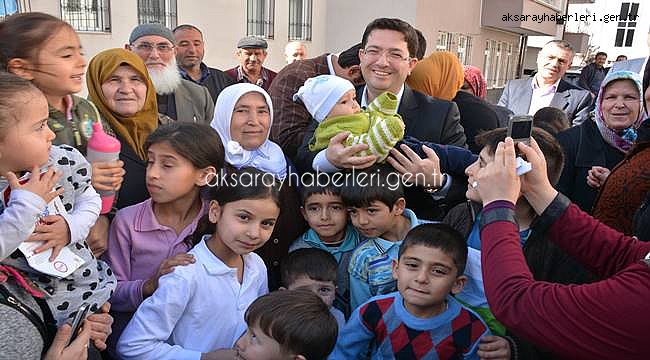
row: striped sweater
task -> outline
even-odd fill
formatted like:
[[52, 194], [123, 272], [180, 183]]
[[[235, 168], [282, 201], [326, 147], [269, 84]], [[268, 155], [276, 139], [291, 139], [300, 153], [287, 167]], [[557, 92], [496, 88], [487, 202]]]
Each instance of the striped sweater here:
[[403, 304], [403, 299], [398, 291], [387, 295], [375, 297], [357, 309], [341, 331], [334, 352], [330, 355], [329, 360], [362, 359], [369, 351], [371, 355], [370, 359], [406, 359], [411, 360], [478, 359], [477, 351], [480, 338], [490, 333], [487, 327], [477, 315], [464, 307], [451, 296], [447, 297], [448, 307], [445, 312], [430, 318], [418, 318], [409, 313]]

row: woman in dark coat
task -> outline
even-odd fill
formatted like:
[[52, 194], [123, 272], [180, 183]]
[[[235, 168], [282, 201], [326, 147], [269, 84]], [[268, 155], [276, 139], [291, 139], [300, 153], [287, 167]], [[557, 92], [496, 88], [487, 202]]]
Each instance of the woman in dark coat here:
[[565, 165], [556, 189], [568, 197], [584, 211], [591, 213], [598, 191], [605, 181], [611, 170], [624, 159], [625, 154], [629, 152], [637, 138], [637, 131], [643, 118], [642, 102], [643, 94], [641, 80], [638, 74], [627, 71], [619, 71], [608, 74], [601, 86], [592, 119], [558, 134], [557, 137], [562, 146], [565, 153]]

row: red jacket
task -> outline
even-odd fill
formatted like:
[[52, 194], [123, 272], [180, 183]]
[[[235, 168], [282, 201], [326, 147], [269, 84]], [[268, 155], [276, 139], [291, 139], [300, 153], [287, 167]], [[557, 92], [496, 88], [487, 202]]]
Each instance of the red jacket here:
[[587, 285], [564, 285], [535, 281], [526, 264], [521, 248], [517, 224], [506, 220], [509, 207], [514, 215], [514, 207], [511, 203], [500, 202], [489, 204], [483, 211], [482, 219], [487, 218], [481, 229], [483, 279], [486, 295], [492, 311], [498, 320], [514, 333], [566, 358], [577, 359], [648, 359], [650, 336], [650, 266], [641, 260], [650, 252], [650, 244], [624, 235], [602, 224], [572, 204], [567, 207], [558, 204], [568, 200], [560, 194], [549, 207], [555, 206], [558, 217], [549, 228], [549, 239], [558, 239], [556, 244], [604, 280]]

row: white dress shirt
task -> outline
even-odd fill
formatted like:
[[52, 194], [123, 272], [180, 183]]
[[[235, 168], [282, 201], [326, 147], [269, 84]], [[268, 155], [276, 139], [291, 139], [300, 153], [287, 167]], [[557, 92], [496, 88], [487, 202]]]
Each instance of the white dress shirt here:
[[550, 106], [552, 100], [557, 90], [557, 88], [561, 79], [558, 79], [553, 85], [545, 87], [540, 87], [537, 82], [537, 77], [535, 77], [531, 83], [533, 90], [530, 106], [528, 114], [533, 115], [541, 108]]
[[261, 258], [255, 252], [243, 255], [244, 264], [243, 283], [238, 282], [236, 269], [228, 267], [209, 250], [205, 242], [209, 234], [188, 253], [194, 255], [196, 263], [185, 266], [177, 266], [173, 272], [160, 278], [158, 288], [153, 295], [144, 300], [119, 339], [117, 350], [121, 358], [126, 359], [178, 360], [183, 359], [200, 359], [202, 353], [225, 348], [231, 348], [239, 337], [246, 329], [244, 314], [249, 305], [258, 297], [268, 293], [267, 270]]

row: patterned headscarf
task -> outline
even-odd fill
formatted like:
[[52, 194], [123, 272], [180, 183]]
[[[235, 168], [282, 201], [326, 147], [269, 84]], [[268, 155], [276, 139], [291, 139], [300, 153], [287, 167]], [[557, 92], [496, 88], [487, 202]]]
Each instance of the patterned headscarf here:
[[268, 139], [269, 134], [267, 134], [266, 139], [256, 150], [246, 150], [237, 142], [232, 139], [230, 130], [233, 111], [238, 100], [247, 93], [254, 92], [262, 94], [269, 108], [271, 119], [269, 126], [269, 133], [273, 118], [273, 110], [271, 98], [265, 90], [256, 85], [248, 83], [239, 83], [227, 87], [222, 91], [217, 99], [215, 107], [214, 115], [211, 125], [218, 132], [224, 145], [226, 161], [231, 165], [237, 168], [246, 166], [250, 166], [266, 172], [274, 174], [280, 181], [286, 177], [287, 165], [282, 149], [279, 146]]
[[[145, 159], [144, 143], [149, 134], [155, 130], [158, 124], [157, 100], [155, 90], [148, 73], [146, 66], [140, 57], [134, 53], [124, 49], [116, 48], [103, 51], [97, 54], [90, 62], [87, 73], [87, 85], [90, 99], [96, 106], [104, 118], [110, 125], [112, 129], [124, 139], [141, 159]], [[110, 108], [101, 88], [103, 83], [107, 81], [117, 68], [123, 65], [128, 65], [141, 75], [147, 86], [146, 100], [142, 109], [132, 116], [125, 116], [114, 111]]]
[[[643, 93], [640, 75], [630, 71], [617, 71], [608, 74], [602, 83], [600, 89], [596, 102], [596, 106], [594, 120], [603, 139], [610, 145], [620, 150], [621, 152], [626, 153], [630, 150], [637, 138], [637, 129], [642, 122], [644, 117], [643, 108]], [[639, 94], [639, 110], [635, 120], [628, 129], [616, 130], [609, 128], [605, 122], [602, 110], [602, 105], [604, 93], [608, 85], [617, 80], [629, 80], [633, 82]]]
[[433, 97], [450, 101], [455, 97], [457, 92], [462, 86], [464, 81], [463, 70], [462, 66], [457, 56], [451, 52], [441, 51], [436, 51], [429, 56], [418, 62], [414, 69], [408, 77], [406, 83], [414, 90], [424, 93]]
[[468, 83], [473, 94], [478, 97], [485, 100], [487, 93], [487, 84], [479, 68], [471, 65], [464, 65], [464, 81]]

